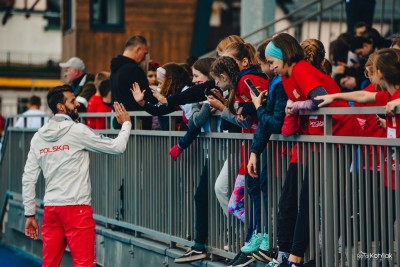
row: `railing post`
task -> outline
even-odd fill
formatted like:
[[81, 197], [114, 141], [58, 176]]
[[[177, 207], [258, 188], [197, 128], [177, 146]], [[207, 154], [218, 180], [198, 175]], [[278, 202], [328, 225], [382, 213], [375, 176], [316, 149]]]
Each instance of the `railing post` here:
[[323, 0], [320, 0], [318, 4], [318, 17], [317, 15], [318, 19], [318, 40], [321, 40], [321, 35], [322, 23], [323, 7]]

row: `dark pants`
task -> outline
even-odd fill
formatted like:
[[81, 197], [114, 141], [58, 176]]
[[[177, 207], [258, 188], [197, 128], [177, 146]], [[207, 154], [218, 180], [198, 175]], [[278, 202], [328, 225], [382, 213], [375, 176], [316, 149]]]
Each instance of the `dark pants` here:
[[279, 202], [279, 208], [277, 224], [278, 228], [278, 244], [280, 251], [287, 252], [299, 257], [303, 257], [309, 243], [309, 200], [308, 202], [309, 194], [308, 171], [306, 170], [300, 193], [300, 198], [298, 204], [298, 196], [297, 192], [298, 188], [297, 174], [298, 170], [298, 165], [292, 162], [289, 166]]
[[195, 243], [206, 244], [207, 239], [208, 235], [208, 158], [204, 164], [198, 185], [194, 196], [195, 202]]
[[295, 226], [297, 217], [298, 197], [297, 193], [298, 189], [297, 178], [297, 173], [298, 167], [296, 163], [290, 163], [284, 183], [279, 201], [279, 206], [277, 220], [277, 233], [278, 245], [280, 250], [289, 253], [292, 246]]
[[347, 33], [354, 35], [354, 27], [356, 23], [360, 22], [364, 22], [371, 26], [372, 26], [373, 19], [375, 6], [375, 0], [349, 0], [345, 5], [346, 13], [347, 29]]
[[[249, 223], [248, 227], [245, 241], [247, 242], [250, 240], [254, 230], [257, 230], [257, 233], [261, 233], [261, 189], [263, 192], [263, 199], [267, 209], [268, 202], [267, 171], [266, 166], [264, 166], [263, 171], [260, 176], [260, 178], [254, 179], [250, 175], [246, 174], [247, 186], [247, 192], [250, 198], [249, 219]], [[259, 169], [260, 164], [257, 164], [257, 173], [260, 173], [260, 167]], [[257, 157], [257, 162], [260, 162], [260, 157]], [[263, 163], [265, 164], [266, 157]]]
[[189, 128], [184, 136], [185, 137], [180, 138], [178, 144], [179, 144], [179, 148], [184, 149], [186, 149], [197, 137], [201, 132], [201, 128], [195, 128], [197, 127], [190, 128], [189, 126]]

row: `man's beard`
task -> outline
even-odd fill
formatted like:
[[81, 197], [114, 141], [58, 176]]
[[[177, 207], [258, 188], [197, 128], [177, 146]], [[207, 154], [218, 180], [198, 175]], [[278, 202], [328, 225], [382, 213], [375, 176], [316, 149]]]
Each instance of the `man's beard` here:
[[75, 121], [79, 118], [79, 114], [77, 109], [69, 109], [67, 106], [66, 109], [66, 114], [70, 117], [71, 117], [72, 120]]

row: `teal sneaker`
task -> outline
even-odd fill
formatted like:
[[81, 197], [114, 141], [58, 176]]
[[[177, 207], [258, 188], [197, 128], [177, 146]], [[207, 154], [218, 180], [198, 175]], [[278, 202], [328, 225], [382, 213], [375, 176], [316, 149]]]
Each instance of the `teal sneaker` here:
[[251, 253], [258, 250], [263, 240], [263, 236], [262, 235], [257, 233], [257, 230], [255, 230], [249, 242], [246, 242], [244, 246], [240, 250], [244, 253]]
[[260, 249], [264, 251], [268, 251], [269, 249], [269, 237], [265, 232], [263, 238], [263, 239], [259, 247], [259, 249]]

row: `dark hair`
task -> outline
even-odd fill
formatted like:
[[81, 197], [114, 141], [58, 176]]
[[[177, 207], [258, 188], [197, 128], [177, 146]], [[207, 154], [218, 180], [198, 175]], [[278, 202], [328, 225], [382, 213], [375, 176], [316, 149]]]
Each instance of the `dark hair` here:
[[32, 95], [29, 99], [28, 104], [34, 106], [41, 106], [41, 98], [35, 95]]
[[233, 87], [234, 88], [231, 88], [229, 97], [227, 102], [226, 105], [233, 114], [237, 114], [234, 108], [235, 96], [235, 91], [239, 79], [239, 75], [240, 71], [238, 66], [236, 62], [233, 58], [225, 56], [221, 57], [217, 58], [211, 66], [210, 73], [213, 76], [217, 77], [223, 74], [227, 75]]
[[357, 29], [362, 27], [366, 27], [366, 31], [370, 30], [371, 28], [371, 26], [365, 22], [361, 21], [357, 22], [356, 22], [353, 29], [355, 34], [356, 30]]
[[362, 48], [364, 44], [373, 44], [372, 39], [369, 39], [363, 36], [356, 36], [358, 37], [354, 37], [350, 44], [350, 50], [355, 53], [355, 50]]
[[199, 59], [197, 56], [192, 55], [190, 56], [186, 59], [186, 63], [190, 66], [192, 67], [195, 62]]
[[215, 61], [215, 58], [202, 58], [200, 59], [199, 59], [194, 63], [192, 67], [197, 70], [201, 73], [209, 78], [211, 78], [210, 75], [210, 71], [212, 63]]
[[108, 79], [104, 80], [100, 83], [99, 88], [100, 94], [102, 97], [106, 97], [111, 90], [110, 81], [111, 80]]
[[265, 55], [265, 50], [267, 46], [272, 39], [270, 38], [269, 38], [264, 41], [258, 46], [256, 52], [257, 50], [257, 56], [262, 62], [266, 62], [267, 61]]
[[400, 49], [386, 48], [388, 49], [382, 49], [377, 51], [377, 57], [375, 61], [375, 69], [381, 72], [386, 82], [391, 85], [400, 85]]
[[296, 63], [303, 59], [304, 59], [304, 52], [302, 48], [296, 39], [292, 36], [286, 33], [281, 33], [273, 37], [272, 41], [276, 47], [281, 49], [282, 51], [283, 57], [283, 61], [284, 65], [285, 63], [289, 65], [290, 66], [294, 63]]
[[341, 39], [336, 39], [330, 43], [329, 50], [329, 57], [332, 62], [334, 65], [338, 65], [339, 60], [341, 62], [347, 63], [348, 55], [348, 53], [350, 49], [349, 44], [344, 41]]
[[303, 48], [304, 52], [304, 60], [308, 62], [321, 71], [325, 73], [326, 73], [325, 69], [323, 66], [324, 61], [325, 57], [325, 50], [324, 46], [322, 42], [316, 39], [307, 39], [301, 43], [301, 47]]
[[141, 44], [147, 46], [147, 41], [144, 37], [139, 35], [135, 35], [135, 36], [130, 37], [127, 41], [125, 45], [125, 48], [132, 47], [134, 47]]
[[47, 102], [49, 107], [52, 111], [54, 114], [58, 113], [57, 106], [58, 103], [60, 103], [64, 104], [65, 102], [64, 92], [69, 92], [73, 93], [73, 90], [71, 86], [66, 84], [52, 88], [48, 91], [47, 98]]
[[331, 76], [332, 74], [332, 66], [331, 62], [327, 59], [325, 58], [324, 62], [323, 60], [323, 65], [324, 71], [327, 75]]
[[166, 71], [165, 75], [165, 79], [160, 89], [160, 94], [164, 96], [167, 96], [172, 95], [177, 92], [179, 92], [186, 86], [191, 84], [191, 80], [189, 75], [188, 73], [183, 67], [176, 63], [168, 63], [162, 66], [162, 68]]
[[185, 63], [179, 63], [178, 65], [180, 66], [188, 73], [189, 77], [192, 77], [192, 73], [191, 66], [189, 64]]
[[148, 67], [147, 71], [156, 71], [159, 66], [160, 68], [160, 64], [159, 63], [154, 61], [150, 61], [149, 63], [148, 61]]

